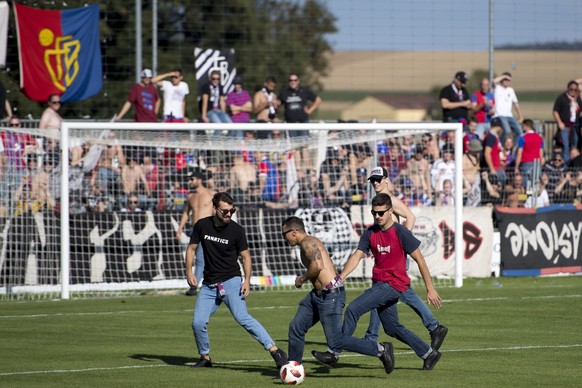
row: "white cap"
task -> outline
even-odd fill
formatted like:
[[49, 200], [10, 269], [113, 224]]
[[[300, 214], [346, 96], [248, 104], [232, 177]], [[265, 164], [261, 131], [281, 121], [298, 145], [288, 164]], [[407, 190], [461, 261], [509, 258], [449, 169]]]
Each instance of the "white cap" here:
[[141, 73], [141, 78], [152, 78], [153, 76], [152, 70], [145, 68]]

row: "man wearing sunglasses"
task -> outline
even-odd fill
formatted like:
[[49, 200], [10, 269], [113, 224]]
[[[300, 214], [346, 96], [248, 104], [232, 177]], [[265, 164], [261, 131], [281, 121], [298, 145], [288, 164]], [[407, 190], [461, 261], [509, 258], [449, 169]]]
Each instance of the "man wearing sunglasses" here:
[[202, 86], [200, 90], [200, 94], [199, 105], [202, 121], [206, 123], [232, 123], [230, 117], [226, 112], [226, 94], [221, 83], [221, 72], [218, 70], [213, 70], [209, 76], [210, 81]]
[[[205, 267], [203, 283], [197, 298], [192, 323], [193, 331], [200, 358], [194, 367], [212, 367], [210, 352], [210, 344], [207, 328], [208, 321], [220, 305], [224, 302], [237, 322], [271, 354], [278, 368], [284, 365], [287, 361], [287, 356], [275, 343], [261, 324], [247, 312], [246, 299], [250, 292], [251, 260], [245, 231], [240, 225], [231, 219], [236, 210], [232, 197], [225, 192], [219, 192], [213, 196], [212, 201], [214, 215], [200, 219], [194, 226], [189, 245], [186, 252], [186, 274], [188, 284], [192, 287], [197, 286], [198, 281], [194, 275], [192, 268], [197, 247], [200, 243], [204, 252]], [[241, 276], [238, 260], [239, 255], [242, 259], [244, 277]]]
[[[413, 289], [409, 287], [400, 295], [400, 300], [412, 308], [419, 316], [422, 320], [430, 335], [432, 348], [438, 350], [442, 344], [447, 334], [448, 330], [445, 326], [440, 325], [425, 302], [419, 297]], [[412, 232], [416, 217], [410, 209], [399, 199], [390, 193], [389, 189], [392, 185], [388, 178], [388, 173], [385, 168], [378, 166], [373, 169], [368, 179], [372, 185], [377, 195], [383, 193], [390, 197], [392, 205], [391, 215], [394, 221], [398, 221], [400, 217], [406, 218], [405, 227]], [[370, 316], [370, 322], [366, 333], [365, 338], [373, 341], [377, 340], [380, 327], [380, 319], [376, 310], [372, 310]], [[396, 305], [392, 308], [396, 309]]]
[[[410, 288], [410, 280], [406, 271], [406, 256], [410, 255], [417, 263], [427, 290], [427, 301], [438, 309], [441, 305], [441, 298], [433, 285], [429, 270], [419, 247], [421, 243], [403, 226], [395, 222], [392, 217], [393, 209], [392, 200], [388, 194], [381, 193], [375, 196], [372, 201], [372, 213], [375, 223], [362, 234], [357, 249], [349, 258], [340, 276], [343, 280], [359, 265], [361, 261], [370, 251], [374, 258], [374, 266], [372, 270], [373, 283], [371, 288], [367, 289], [363, 294], [350, 303], [344, 314], [343, 336], [351, 336], [355, 330], [360, 316], [376, 308], [386, 333], [398, 339], [412, 348], [418, 357], [424, 360], [423, 370], [432, 370], [441, 356], [440, 352], [426, 343], [412, 332], [399, 323], [396, 304], [403, 293]], [[331, 366], [328, 352], [315, 352], [311, 352], [319, 362]]]

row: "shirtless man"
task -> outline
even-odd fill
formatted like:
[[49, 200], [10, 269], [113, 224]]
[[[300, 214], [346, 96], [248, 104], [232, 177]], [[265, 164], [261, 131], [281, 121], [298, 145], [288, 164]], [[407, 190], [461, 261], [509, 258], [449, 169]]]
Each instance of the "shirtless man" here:
[[[46, 151], [55, 149], [58, 142], [57, 138], [60, 138], [60, 127], [63, 120], [58, 111], [61, 106], [61, 99], [59, 94], [51, 94], [48, 99], [48, 107], [44, 110], [39, 123], [39, 128], [42, 133], [46, 133], [48, 136], [44, 145]], [[75, 148], [78, 144], [72, 144], [70, 148]]]
[[277, 113], [280, 106], [280, 102], [277, 97], [274, 91], [276, 86], [276, 81], [274, 77], [270, 76], [265, 79], [263, 88], [255, 93], [253, 99], [253, 112], [256, 116], [256, 122], [278, 122]]
[[[426, 304], [415, 292], [410, 286], [407, 290], [400, 295], [400, 300], [411, 307], [421, 318], [431, 337], [431, 347], [438, 350], [442, 344], [448, 331], [446, 327], [439, 324]], [[376, 194], [384, 193], [389, 195], [392, 200], [393, 215], [393, 219], [398, 222], [398, 218], [402, 217], [406, 218], [404, 226], [412, 232], [416, 218], [410, 209], [400, 200], [393, 195], [388, 189], [389, 185], [388, 173], [386, 169], [382, 167], [375, 167], [372, 171], [368, 179], [373, 186]], [[365, 337], [370, 340], [374, 341], [378, 338], [378, 334], [380, 327], [380, 320], [377, 312], [375, 309], [370, 312], [370, 322]]]
[[126, 157], [128, 164], [122, 167], [121, 175], [122, 179], [123, 191], [126, 196], [133, 192], [138, 192], [139, 187], [139, 183], [141, 182], [148, 197], [152, 196], [151, 195], [151, 190], [149, 186], [144, 173], [141, 167], [137, 163], [135, 156], [131, 155]]
[[377, 344], [367, 340], [342, 335], [342, 313], [346, 298], [343, 282], [321, 241], [315, 237], [307, 235], [304, 224], [301, 218], [293, 216], [282, 222], [282, 236], [290, 246], [300, 246], [301, 261], [306, 270], [305, 274], [295, 278], [295, 286], [300, 289], [305, 282], [310, 281], [314, 288], [300, 303], [296, 313], [289, 326], [289, 346], [288, 357], [290, 361], [302, 362], [306, 333], [318, 320], [322, 324], [328, 347], [328, 352], [337, 356], [344, 349], [379, 357], [383, 364], [387, 373], [391, 373], [394, 365], [394, 360], [392, 344], [388, 343]]
[[[199, 171], [195, 171], [190, 174], [188, 184], [193, 191], [187, 195], [186, 205], [183, 210], [181, 220], [177, 232], [176, 237], [179, 241], [185, 226], [189, 219], [193, 226], [199, 219], [214, 215], [212, 199], [217, 192], [204, 186], [204, 174]], [[204, 269], [204, 254], [202, 248], [202, 244], [199, 244], [195, 253], [195, 276], [198, 285], [202, 286], [202, 281]], [[185, 294], [191, 296], [197, 295], [197, 287], [193, 285]]]
[[[254, 164], [244, 161], [242, 154], [236, 154], [233, 159], [233, 165], [230, 171], [230, 177], [229, 184], [231, 193], [232, 193], [236, 203], [248, 202], [249, 187], [253, 184], [257, 182], [257, 169]], [[247, 201], [241, 201], [241, 199], [247, 199]]]
[[463, 155], [463, 193], [467, 196], [467, 200], [464, 206], [477, 206], [480, 204], [481, 196], [481, 180], [479, 175], [480, 163], [480, 153], [483, 148], [480, 140], [474, 139], [469, 142], [467, 150]]

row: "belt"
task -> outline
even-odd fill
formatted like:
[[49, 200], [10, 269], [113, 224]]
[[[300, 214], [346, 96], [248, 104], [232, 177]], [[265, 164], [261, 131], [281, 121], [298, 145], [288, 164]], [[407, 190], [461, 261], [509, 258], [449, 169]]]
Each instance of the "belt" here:
[[336, 293], [345, 291], [345, 287], [343, 286], [339, 287], [338, 287], [330, 289], [314, 289], [315, 294], [319, 296], [324, 295]]

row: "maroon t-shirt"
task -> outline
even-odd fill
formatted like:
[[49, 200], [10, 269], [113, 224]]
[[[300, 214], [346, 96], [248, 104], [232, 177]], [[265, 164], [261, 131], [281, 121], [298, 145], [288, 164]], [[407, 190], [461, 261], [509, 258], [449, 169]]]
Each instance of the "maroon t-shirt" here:
[[152, 83], [144, 87], [140, 82], [131, 88], [128, 100], [133, 104], [135, 115], [135, 122], [157, 122], [158, 120], [155, 111], [155, 107], [159, 97], [156, 87]]
[[358, 249], [366, 253], [372, 252], [375, 262], [372, 272], [372, 281], [387, 282], [391, 286], [398, 291], [403, 292], [409, 288], [410, 282], [406, 269], [406, 256], [416, 250], [420, 245], [420, 241], [414, 237], [412, 233], [401, 224], [394, 223], [391, 227], [384, 231], [376, 224], [368, 228], [362, 235], [358, 245]]

